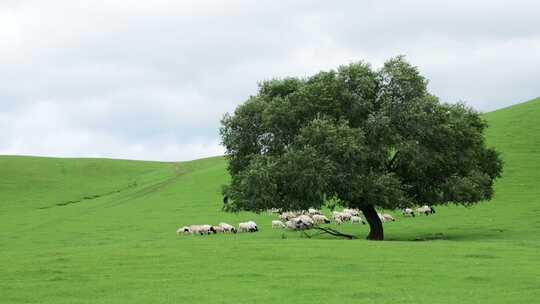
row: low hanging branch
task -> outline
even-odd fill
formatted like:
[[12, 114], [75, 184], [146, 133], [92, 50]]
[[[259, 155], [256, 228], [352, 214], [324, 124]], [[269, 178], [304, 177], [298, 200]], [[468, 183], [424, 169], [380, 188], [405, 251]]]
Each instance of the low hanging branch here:
[[334, 229], [325, 227], [314, 227], [314, 229], [317, 229], [323, 231], [323, 233], [327, 233], [334, 236], [342, 237], [350, 239], [357, 239], [357, 237], [356, 236], [342, 233]]

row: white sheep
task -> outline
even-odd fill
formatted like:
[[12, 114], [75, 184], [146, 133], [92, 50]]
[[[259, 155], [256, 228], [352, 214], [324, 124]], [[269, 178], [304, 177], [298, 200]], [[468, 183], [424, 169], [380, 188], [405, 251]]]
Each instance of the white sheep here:
[[275, 229], [280, 229], [285, 228], [285, 224], [281, 221], [277, 220], [273, 220], [272, 223], [272, 228]]
[[360, 216], [361, 212], [360, 210], [356, 209], [345, 208], [342, 212], [350, 214], [352, 216]]
[[354, 224], [366, 224], [362, 218], [358, 216], [352, 216], [351, 219], [351, 223]]
[[256, 223], [253, 221], [248, 221], [248, 224], [250, 224], [251, 228], [253, 231], [254, 233], [254, 231], [258, 231], [258, 227]]
[[306, 215], [301, 215], [288, 221], [286, 223], [287, 228], [291, 230], [305, 230], [313, 228], [315, 224], [312, 218]]
[[332, 212], [332, 216], [335, 222], [339, 218], [342, 222], [349, 221], [351, 218], [352, 217], [350, 213], [345, 212], [341, 212], [336, 211]]
[[219, 226], [223, 228], [224, 232], [228, 232], [235, 233], [237, 232], [237, 229], [233, 226], [229, 224], [222, 222], [223, 223], [219, 223]]
[[310, 217], [307, 215], [299, 215], [301, 216], [297, 217], [298, 224], [299, 224], [306, 229], [311, 229], [314, 225], [314, 220]]
[[176, 231], [176, 233], [179, 237], [182, 234], [193, 234], [192, 229], [191, 231], [190, 227], [185, 226], [180, 228]]
[[313, 208], [309, 208], [308, 210], [308, 214], [313, 216], [314, 215], [321, 215], [321, 211]]
[[249, 222], [245, 222], [239, 223], [239, 227], [238, 231], [241, 232], [254, 232], [258, 231], [258, 228], [256, 223], [252, 221], [247, 221]]
[[238, 227], [238, 231], [241, 232], [250, 232], [250, 225], [246, 222], [243, 222], [239, 223]]
[[378, 213], [378, 215], [381, 221], [384, 222], [395, 221], [395, 220], [392, 215], [388, 214], [384, 214]]
[[297, 216], [297, 214], [293, 212], [282, 212], [284, 213], [280, 214], [279, 219], [283, 221], [287, 221]]
[[413, 209], [409, 208], [406, 208], [402, 210], [402, 215], [405, 216], [411, 217], [415, 217], [415, 215]]
[[288, 229], [292, 230], [296, 230], [296, 224], [291, 220], [288, 221], [287, 220], [285, 224]]
[[211, 225], [208, 225], [204, 224], [206, 225], [190, 225], [189, 227], [192, 232], [191, 233], [204, 235], [205, 234], [216, 233], [214, 229]]
[[320, 214], [316, 214], [312, 216], [312, 218], [315, 224], [321, 224], [325, 223], [326, 224], [330, 223], [330, 220], [325, 216]]
[[423, 206], [416, 209], [416, 210], [419, 214], [423, 214], [422, 213], [426, 215], [433, 214], [435, 213], [435, 209], [434, 208], [427, 205], [425, 205]]
[[224, 233], [225, 231], [225, 229], [221, 226], [217, 225], [219, 226], [212, 226], [213, 230], [214, 228], [215, 233]]

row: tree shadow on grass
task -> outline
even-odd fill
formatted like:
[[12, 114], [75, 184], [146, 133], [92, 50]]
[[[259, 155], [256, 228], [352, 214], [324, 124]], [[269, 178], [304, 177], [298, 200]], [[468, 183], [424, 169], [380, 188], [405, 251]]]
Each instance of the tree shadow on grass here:
[[437, 240], [458, 241], [466, 242], [469, 241], [475, 241], [504, 239], [508, 238], [507, 231], [500, 229], [487, 229], [489, 230], [466, 231], [435, 232], [429, 233], [420, 233], [412, 234], [414, 233], [388, 235], [384, 240], [391, 241], [405, 241], [412, 242], [433, 241]]
[[[465, 230], [457, 231], [439, 231], [426, 233], [421, 231], [393, 232], [386, 233], [384, 241], [405, 242], [447, 241], [471, 242], [480, 241], [489, 241], [507, 239], [512, 232], [504, 229], [493, 228], [491, 229], [482, 229], [466, 231]], [[318, 232], [309, 231], [309, 237], [307, 237], [301, 232], [297, 232], [283, 233], [282, 238], [303, 238], [315, 240], [340, 240], [344, 241], [349, 239], [326, 234], [322, 234]], [[355, 240], [365, 240], [368, 232], [353, 233], [351, 234], [356, 237]], [[350, 234], [350, 231], [345, 232]]]

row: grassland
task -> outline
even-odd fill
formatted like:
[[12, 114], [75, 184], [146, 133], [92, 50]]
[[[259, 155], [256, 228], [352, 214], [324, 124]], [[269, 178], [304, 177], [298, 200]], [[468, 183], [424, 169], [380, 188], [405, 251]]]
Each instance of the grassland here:
[[[343, 240], [327, 237], [304, 238], [298, 233], [270, 229], [271, 216], [247, 213], [233, 214], [221, 212], [220, 186], [227, 181], [226, 161], [219, 157], [179, 163], [166, 163], [97, 159], [66, 159], [0, 156], [0, 303], [340, 303], [536, 303], [540, 297], [540, 119], [540, 98], [529, 102], [486, 114], [489, 123], [488, 142], [502, 152], [505, 163], [504, 177], [497, 182], [495, 199], [470, 208], [451, 206], [438, 208], [436, 216], [404, 218], [395, 213], [398, 221], [384, 225], [387, 241]], [[253, 218], [261, 227], [260, 233], [198, 237], [176, 237], [175, 230], [178, 226], [194, 223], [237, 222]], [[339, 228], [362, 237], [368, 232], [365, 226], [347, 224]]]

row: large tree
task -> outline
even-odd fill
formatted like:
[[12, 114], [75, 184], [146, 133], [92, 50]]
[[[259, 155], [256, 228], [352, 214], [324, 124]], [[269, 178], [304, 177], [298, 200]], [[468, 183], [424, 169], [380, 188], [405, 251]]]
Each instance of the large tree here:
[[463, 104], [444, 104], [427, 91], [427, 80], [401, 56], [387, 61], [381, 69], [373, 70], [369, 64], [362, 62], [351, 64], [304, 79], [294, 78], [277, 79], [261, 83], [258, 93], [239, 106], [232, 115], [225, 114], [220, 131], [229, 161], [228, 169], [232, 178], [230, 184], [224, 187], [224, 194], [230, 198], [229, 210], [261, 211], [271, 208], [286, 210], [302, 210], [321, 207], [327, 198], [336, 198], [342, 206], [361, 209], [370, 227], [368, 239], [383, 240], [383, 228], [375, 208], [394, 209], [426, 204], [432, 205], [449, 204], [469, 205], [492, 198], [494, 180], [501, 175], [502, 163], [497, 152], [486, 146], [483, 134], [486, 123], [477, 112]]

